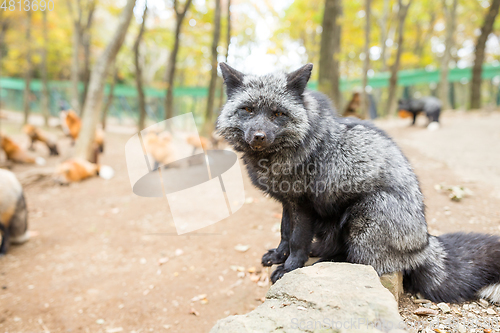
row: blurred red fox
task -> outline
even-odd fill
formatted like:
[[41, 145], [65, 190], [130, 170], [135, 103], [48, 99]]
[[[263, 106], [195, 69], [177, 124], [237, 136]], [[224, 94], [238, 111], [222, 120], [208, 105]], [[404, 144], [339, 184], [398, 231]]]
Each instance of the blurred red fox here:
[[[67, 111], [61, 111], [60, 115], [61, 123], [62, 128], [65, 134], [73, 139], [73, 145], [78, 137], [82, 126], [81, 120], [77, 114], [72, 110]], [[104, 145], [105, 133], [103, 129], [101, 123], [97, 125], [93, 144], [93, 148], [94, 154], [91, 162], [96, 163], [98, 162], [98, 154], [104, 152]]]
[[9, 244], [21, 244], [25, 242], [29, 239], [27, 217], [27, 209], [22, 187], [14, 174], [8, 170], [0, 169], [0, 232], [1, 236], [0, 251], [0, 256], [5, 255], [7, 252]]
[[68, 184], [74, 182], [79, 182], [88, 178], [98, 176], [105, 179], [110, 179], [113, 177], [114, 173], [113, 169], [108, 166], [101, 166], [83, 159], [75, 158], [76, 159], [71, 159], [64, 162], [57, 167], [55, 172], [54, 179], [57, 182], [61, 184]]
[[46, 161], [40, 157], [33, 157], [28, 154], [22, 149], [12, 140], [3, 134], [0, 138], [0, 147], [4, 150], [8, 160], [10, 160], [16, 163], [22, 163], [44, 165]]
[[61, 111], [60, 116], [62, 129], [66, 135], [71, 137], [74, 141], [78, 138], [81, 127], [81, 120], [77, 114], [72, 110], [68, 110], [70, 111]]
[[357, 113], [359, 109], [361, 104], [361, 97], [359, 92], [354, 92], [351, 99], [347, 105], [342, 116], [345, 117], [356, 117], [360, 119], [361, 119], [365, 118]]
[[398, 113], [399, 117], [402, 118], [409, 118], [413, 116], [409, 111], [404, 110], [400, 110]]
[[104, 145], [105, 133], [103, 129], [101, 124], [98, 124], [96, 129], [94, 141], [94, 144], [97, 150], [101, 153], [105, 152], [104, 151]]
[[208, 150], [211, 146], [211, 144], [209, 140], [204, 137], [200, 136], [192, 135], [187, 137], [186, 142], [192, 146], [194, 147], [193, 154], [198, 149]]
[[159, 164], [166, 165], [174, 161], [175, 161], [174, 150], [172, 146], [172, 138], [170, 134], [165, 132], [159, 134], [151, 131], [144, 136], [143, 141], [145, 146], [146, 152], [152, 156], [155, 162], [154, 170], [158, 168]]
[[31, 151], [35, 142], [38, 141], [43, 143], [47, 146], [50, 151], [50, 155], [59, 155], [58, 149], [56, 143], [46, 135], [43, 131], [33, 125], [27, 124], [22, 127], [24, 128], [23, 129], [24, 133], [28, 135], [31, 139], [31, 143], [30, 147]]

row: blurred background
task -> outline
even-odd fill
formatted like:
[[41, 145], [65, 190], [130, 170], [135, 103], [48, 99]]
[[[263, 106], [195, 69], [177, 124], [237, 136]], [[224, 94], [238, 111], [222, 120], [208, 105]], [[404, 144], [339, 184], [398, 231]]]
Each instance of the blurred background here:
[[[247, 1], [177, 1], [149, 0], [145, 14], [145, 0], [138, 0], [119, 52], [111, 57], [104, 74], [105, 85], [101, 112], [119, 123], [134, 124], [139, 122], [141, 108], [137, 84], [140, 79], [147, 121], [155, 122], [177, 114], [193, 112], [198, 122], [203, 123], [208, 114], [216, 113], [224, 99], [220, 75], [211, 83], [217, 62], [224, 61], [245, 73], [260, 74], [278, 70], [290, 71], [309, 61], [315, 65], [310, 87], [325, 92], [333, 98], [338, 110], [342, 110], [354, 91], [363, 91], [363, 86], [372, 95], [377, 111], [376, 116], [386, 116], [390, 111], [388, 104], [391, 72], [399, 71], [394, 98], [434, 95], [443, 100], [445, 108], [463, 109], [496, 108], [500, 103], [500, 61], [499, 24], [489, 12], [494, 12], [495, 1], [424, 0], [408, 2], [387, 0], [369, 1]], [[47, 116], [58, 116], [60, 109], [74, 109], [80, 116], [85, 105], [92, 70], [114, 35], [125, 1], [47, 1], [49, 11], [31, 11], [2, 9], [0, 13], [1, 101], [3, 109]], [[168, 87], [173, 90], [171, 100], [166, 101]], [[480, 77], [480, 85], [474, 83], [473, 72]], [[142, 77], [136, 77], [139, 69]]]

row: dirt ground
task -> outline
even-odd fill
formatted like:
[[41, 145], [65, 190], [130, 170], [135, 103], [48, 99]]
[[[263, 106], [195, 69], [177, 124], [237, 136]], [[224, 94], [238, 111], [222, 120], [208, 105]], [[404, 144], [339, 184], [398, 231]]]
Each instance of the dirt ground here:
[[[217, 320], [232, 314], [244, 314], [259, 305], [268, 288], [266, 283], [255, 283], [247, 269], [261, 270], [260, 258], [266, 250], [279, 244], [280, 205], [253, 189], [245, 173], [246, 204], [234, 215], [214, 225], [194, 233], [181, 236], [176, 235], [166, 199], [138, 197], [132, 193], [124, 158], [124, 144], [134, 131], [113, 126], [107, 134], [106, 145], [102, 163], [112, 166], [116, 172], [115, 177], [108, 181], [96, 178], [68, 186], [59, 186], [45, 180], [25, 186], [32, 239], [24, 245], [12, 246], [8, 255], [0, 259], [0, 332], [207, 332]], [[430, 232], [437, 235], [454, 231], [470, 231], [500, 234], [500, 113], [445, 113], [440, 131], [429, 132], [422, 125], [410, 128], [405, 120], [377, 121], [398, 143], [413, 165], [419, 177], [424, 194]], [[435, 190], [437, 184], [466, 186], [474, 194], [458, 202], [450, 201], [448, 194]], [[72, 148], [59, 130], [53, 129], [63, 147], [63, 157], [47, 158], [49, 169], [69, 155]], [[3, 120], [2, 129], [27, 146], [27, 140], [19, 131], [19, 124]], [[16, 165], [12, 170], [20, 177], [35, 166]], [[412, 311], [412, 303], [401, 306], [402, 313]], [[234, 248], [238, 245], [250, 246], [242, 253]], [[44, 157], [48, 154], [42, 147], [37, 147], [37, 152]]]

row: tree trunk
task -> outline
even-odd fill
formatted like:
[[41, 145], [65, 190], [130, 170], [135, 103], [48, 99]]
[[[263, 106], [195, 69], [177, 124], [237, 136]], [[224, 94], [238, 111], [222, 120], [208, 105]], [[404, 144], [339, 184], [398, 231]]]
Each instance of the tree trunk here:
[[118, 75], [118, 68], [115, 63], [111, 66], [113, 69], [112, 79], [108, 96], [106, 103], [103, 109], [102, 114], [101, 121], [103, 130], [105, 130], [106, 129], [107, 119], [108, 114], [114, 98], [114, 90], [116, 83]]
[[66, 0], [70, 11], [73, 15], [73, 49], [71, 69], [71, 105], [74, 111], [78, 113], [81, 111], [78, 86], [79, 84], [79, 54], [81, 42], [81, 20], [82, 14], [81, 9], [80, 2], [81, 1], [77, 0], [77, 5], [76, 12], [73, 13], [73, 10], [71, 2], [73, 0]]
[[442, 3], [445, 14], [446, 22], [445, 50], [441, 60], [440, 81], [439, 87], [438, 96], [442, 103], [444, 109], [449, 109], [450, 105], [449, 100], [449, 85], [448, 78], [449, 68], [449, 64], [451, 57], [451, 49], [453, 46], [453, 34], [455, 30], [456, 22], [456, 12], [458, 0], [453, 0], [451, 7], [448, 6], [446, 0], [443, 0]]
[[44, 45], [42, 51], [42, 62], [41, 66], [42, 86], [42, 98], [41, 103], [42, 113], [44, 120], [44, 125], [48, 126], [49, 119], [50, 115], [49, 104], [50, 99], [48, 85], [47, 60], [47, 51], [49, 43], [48, 37], [47, 16], [47, 11], [42, 11], [43, 19], [43, 33]]
[[76, 157], [84, 158], [91, 161], [93, 153], [92, 148], [95, 134], [96, 126], [101, 118], [101, 114], [102, 110], [101, 106], [105, 81], [110, 64], [113, 62], [125, 38], [129, 24], [133, 15], [133, 9], [135, 4], [135, 0], [128, 0], [120, 16], [117, 28], [112, 38], [106, 48], [97, 61], [91, 73], [90, 81], [82, 121], [82, 127], [76, 147]]
[[214, 25], [213, 39], [211, 49], [211, 76], [208, 93], [207, 102], [206, 112], [205, 117], [205, 125], [203, 129], [204, 134], [207, 135], [212, 131], [214, 127], [213, 122], [213, 113], [215, 96], [215, 92], [217, 81], [217, 64], [218, 66], [217, 58], [218, 54], [217, 51], [217, 47], [219, 43], [220, 35], [220, 23], [221, 9], [220, 0], [215, 0]]
[[89, 9], [86, 26], [81, 29], [81, 34], [80, 41], [81, 41], [84, 53], [84, 59], [83, 78], [84, 88], [82, 96], [81, 107], [83, 113], [85, 101], [87, 95], [89, 82], [90, 78], [90, 59], [91, 33], [91, 28], [93, 20], [93, 16], [95, 9], [96, 1], [92, 1], [89, 5]]
[[477, 109], [481, 108], [481, 99], [482, 67], [485, 56], [485, 49], [487, 40], [493, 28], [494, 23], [500, 7], [500, 0], [492, 0], [491, 4], [487, 13], [482, 27], [480, 36], [478, 37], [475, 49], [475, 59], [472, 71], [471, 89], [470, 106], [471, 109]]
[[325, 4], [322, 25], [321, 42], [320, 46], [319, 63], [318, 90], [328, 95], [332, 100], [337, 110], [340, 110], [340, 89], [339, 82], [340, 78], [339, 67], [339, 61], [341, 34], [341, 28], [339, 20], [342, 11], [341, 4], [341, 0], [325, 0]]
[[24, 101], [24, 124], [27, 124], [30, 111], [31, 90], [30, 89], [32, 65], [31, 52], [31, 29], [32, 21], [31, 23], [32, 15], [31, 10], [27, 11], [26, 40], [27, 51], [26, 58], [25, 78]]
[[368, 83], [368, 72], [370, 64], [370, 27], [371, 5], [371, 0], [365, 0], [365, 14], [366, 18], [365, 25], [365, 47], [364, 45], [365, 58], [363, 64], [362, 92], [361, 97], [361, 114], [365, 116], [366, 120], [370, 118], [369, 111], [369, 101], [367, 91], [366, 91]]
[[[231, 0], [227, 0], [227, 28], [226, 35], [227, 33], [226, 39], [226, 43], [227, 47], [225, 57], [225, 61], [228, 62], [229, 49], [230, 45], [231, 35], [231, 17], [230, 12]], [[223, 80], [219, 80], [220, 88], [219, 111], [223, 108], [224, 94], [223, 92], [224, 88]]]
[[333, 43], [335, 31], [335, 24], [334, 20], [335, 16], [335, 0], [325, 0], [324, 10], [322, 24], [322, 28], [320, 48], [319, 66], [318, 85], [318, 90], [332, 97], [332, 72], [333, 50]]
[[[382, 64], [381, 68], [381, 72], [387, 72], [387, 41], [389, 33], [389, 20], [390, 4], [390, 0], [384, 0], [382, 12], [381, 16], [377, 19], [380, 29], [380, 39], [381, 53], [380, 57]], [[382, 96], [382, 89], [379, 88], [375, 90], [375, 96], [376, 94], [375, 100], [380, 104]]]
[[139, 131], [145, 128], [146, 108], [145, 97], [143, 88], [142, 75], [142, 71], [140, 61], [140, 46], [141, 42], [145, 29], [145, 24], [147, 16], [147, 2], [146, 2], [143, 15], [140, 29], [138, 35], [134, 44], [134, 58], [136, 73], [136, 83], [138, 95], [139, 107], [139, 116], [138, 127]]
[[408, 10], [411, 4], [411, 0], [407, 0], [407, 4], [403, 4], [403, 0], [398, 0], [399, 7], [398, 16], [398, 47], [393, 65], [391, 67], [391, 76], [389, 82], [389, 95], [387, 107], [390, 116], [396, 116], [396, 100], [397, 78], [400, 62], [401, 55], [403, 51], [403, 47], [404, 25]]
[[380, 17], [379, 23], [381, 31], [380, 37], [381, 51], [381, 56], [382, 66], [381, 71], [384, 72], [387, 70], [387, 57], [386, 53], [387, 45], [386, 45], [388, 33], [388, 22], [389, 10], [390, 0], [384, 0], [383, 5], [383, 10], [381, 18]]
[[176, 15], [176, 25], [174, 39], [174, 45], [169, 57], [167, 67], [166, 78], [167, 86], [165, 104], [165, 120], [174, 117], [173, 102], [174, 102], [173, 91], [175, 75], [176, 65], [176, 61], [180, 43], [180, 34], [183, 20], [192, 0], [187, 0], [184, 7], [183, 11], [178, 11], [178, 1], [174, 0], [174, 8]]
[[[0, 79], [2, 76], [2, 67], [1, 65], [3, 56], [2, 49], [3, 51], [5, 33], [8, 28], [8, 20], [3, 17], [4, 10], [0, 10]], [[0, 110], [2, 109], [2, 105], [1, 94], [0, 95]]]
[[340, 62], [339, 58], [341, 53], [341, 31], [342, 33], [341, 21], [340, 19], [342, 15], [342, 4], [341, 0], [336, 0], [335, 3], [336, 8], [334, 21], [335, 27], [335, 31], [333, 45], [332, 77], [332, 91], [333, 103], [335, 107], [339, 110], [341, 109], [342, 101], [342, 96], [340, 92]]
[[419, 45], [415, 47], [415, 52], [414, 52], [420, 60], [419, 62], [419, 66], [423, 66], [421, 63], [422, 58], [423, 60], [423, 55], [425, 48], [426, 45], [429, 45], [430, 38], [432, 37], [434, 30], [433, 28], [435, 24], [437, 16], [435, 12], [431, 12], [429, 21], [428, 26], [430, 27], [423, 36], [423, 37], [418, 39], [419, 41]]

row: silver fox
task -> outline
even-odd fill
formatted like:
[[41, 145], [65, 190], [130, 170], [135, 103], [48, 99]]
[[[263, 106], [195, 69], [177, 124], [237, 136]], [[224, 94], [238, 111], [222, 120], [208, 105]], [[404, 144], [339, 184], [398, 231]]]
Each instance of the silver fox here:
[[434, 301], [455, 302], [481, 297], [500, 303], [500, 237], [490, 235], [455, 233], [436, 237], [428, 234], [423, 199], [417, 178], [409, 162], [398, 147], [386, 133], [365, 121], [337, 117], [328, 98], [319, 93], [305, 90], [313, 67], [311, 63], [289, 74], [275, 73], [262, 76], [246, 75], [221, 62], [221, 68], [228, 98], [217, 121], [218, 131], [242, 157], [254, 185], [282, 203], [281, 241], [277, 248], [268, 251], [261, 260], [264, 266], [279, 264], [271, 278], [274, 283], [286, 273], [303, 266], [310, 256], [321, 257], [320, 261], [339, 261], [370, 265], [380, 274], [403, 271], [405, 289]]

